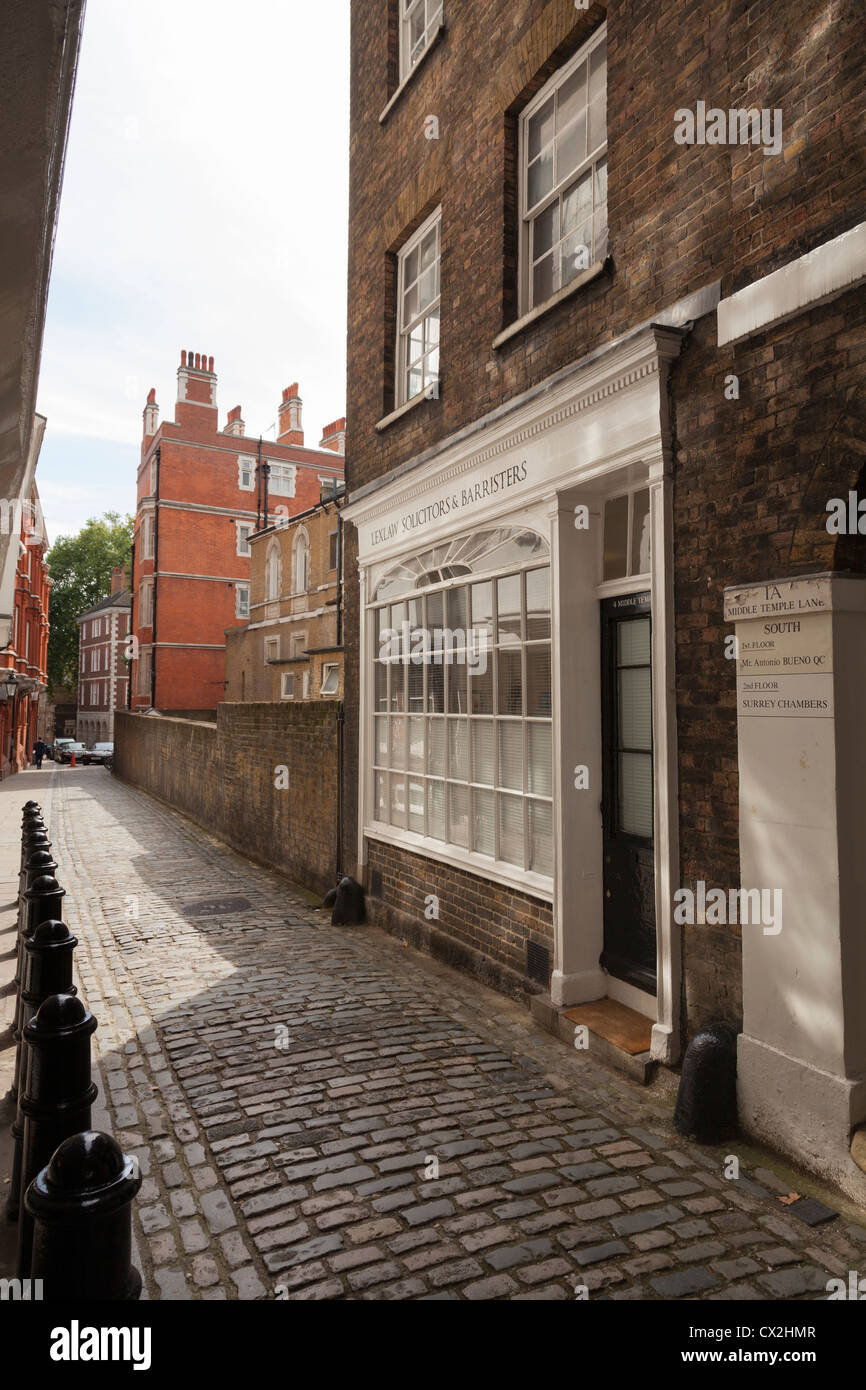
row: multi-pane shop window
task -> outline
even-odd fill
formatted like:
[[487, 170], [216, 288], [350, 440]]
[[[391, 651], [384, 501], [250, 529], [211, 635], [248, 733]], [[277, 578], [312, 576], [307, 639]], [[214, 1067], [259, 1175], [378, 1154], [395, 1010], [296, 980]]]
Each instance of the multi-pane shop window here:
[[399, 0], [401, 16], [400, 25], [400, 79], [405, 79], [419, 60], [434, 37], [442, 21], [443, 0]]
[[650, 571], [650, 505], [648, 488], [641, 488], [631, 493], [608, 499], [604, 505], [603, 544], [603, 577], [604, 581], [646, 574]]
[[381, 583], [370, 613], [373, 678], [373, 820], [542, 876], [552, 876], [552, 747], [550, 580], [546, 545], [531, 532], [500, 528], [434, 548], [399, 565]]
[[521, 121], [521, 209], [523, 238], [522, 255], [523, 271], [522, 306], [524, 313], [550, 298], [583, 271], [607, 255], [606, 88], [606, 36], [603, 28], [551, 79], [526, 110]]
[[439, 376], [440, 272], [440, 243], [441, 209], [437, 209], [409, 240], [398, 256], [398, 282], [397, 405], [407, 402], [422, 393], [431, 392]]

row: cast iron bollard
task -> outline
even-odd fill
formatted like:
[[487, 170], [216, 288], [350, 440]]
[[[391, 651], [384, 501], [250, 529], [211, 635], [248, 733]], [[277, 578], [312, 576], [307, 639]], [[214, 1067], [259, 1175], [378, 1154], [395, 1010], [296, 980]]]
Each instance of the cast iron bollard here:
[[[22, 1075], [20, 1110], [23, 1116], [23, 1131], [20, 1190], [25, 1191], [36, 1174], [48, 1163], [57, 1147], [66, 1139], [90, 1127], [92, 1103], [97, 1094], [97, 1087], [91, 1080], [90, 1039], [97, 1026], [96, 1020], [79, 998], [68, 994], [54, 994], [44, 1000], [35, 1016], [23, 1027], [26, 1046], [26, 1074]], [[25, 1211], [19, 1215], [18, 1278], [29, 1278], [33, 1235], [32, 1217]]]
[[135, 1159], [124, 1155], [114, 1138], [96, 1131], [87, 1131], [66, 1139], [31, 1183], [25, 1195], [25, 1208], [34, 1225], [32, 1256], [32, 1277], [42, 1279], [45, 1300], [137, 1300], [141, 1291], [141, 1277], [131, 1260], [131, 1204], [143, 1181]]
[[696, 1138], [699, 1142], [716, 1143], [734, 1134], [737, 1128], [736, 1072], [737, 1034], [727, 1023], [715, 1023], [697, 1033], [688, 1046], [684, 1059], [674, 1115], [674, 1126], [679, 1133]]
[[19, 917], [22, 904], [20, 900], [27, 885], [26, 880], [26, 870], [28, 862], [33, 853], [40, 850], [50, 851], [51, 843], [44, 827], [34, 826], [29, 828], [22, 837], [22, 851], [19, 875]]
[[365, 911], [364, 890], [360, 883], [350, 877], [343, 877], [338, 884], [331, 919], [333, 925], [353, 925], [365, 923]]
[[[41, 921], [60, 918], [62, 902], [65, 891], [59, 887], [52, 873], [57, 866], [48, 851], [38, 849], [28, 860], [26, 875], [26, 884], [22, 899], [22, 909], [19, 915], [19, 928], [17, 938], [17, 965], [15, 978], [16, 1002], [13, 1020], [13, 1036], [20, 1042], [20, 1032], [23, 1022], [21, 999], [24, 979], [25, 943], [31, 937], [36, 925]], [[16, 1079], [13, 1085], [13, 1094], [17, 1088], [17, 1076], [18, 1064], [16, 1060]]]

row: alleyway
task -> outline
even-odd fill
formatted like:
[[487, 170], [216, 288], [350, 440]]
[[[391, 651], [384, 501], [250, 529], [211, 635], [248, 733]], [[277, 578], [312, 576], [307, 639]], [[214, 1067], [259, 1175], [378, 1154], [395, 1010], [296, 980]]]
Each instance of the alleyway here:
[[[526, 1011], [370, 928], [336, 929], [276, 875], [247, 862], [164, 807], [95, 767], [18, 776], [0, 786], [4, 854], [16, 853], [20, 803], [33, 794], [44, 805], [72, 928], [80, 938], [77, 960], [82, 993], [99, 1022], [96, 1043], [113, 1129], [127, 1151], [139, 1155], [145, 1179], [137, 1204], [137, 1239], [148, 1298], [573, 1299], [579, 1283], [595, 1298], [825, 1298], [827, 1278], [865, 1266], [866, 1230], [845, 1216], [813, 1229], [789, 1214], [774, 1190], [813, 1191], [803, 1180], [779, 1178], [750, 1153], [737, 1183], [721, 1176], [725, 1152], [684, 1142], [671, 1129], [672, 1098], [642, 1090], [535, 1030]], [[6, 910], [0, 954], [11, 947]]]

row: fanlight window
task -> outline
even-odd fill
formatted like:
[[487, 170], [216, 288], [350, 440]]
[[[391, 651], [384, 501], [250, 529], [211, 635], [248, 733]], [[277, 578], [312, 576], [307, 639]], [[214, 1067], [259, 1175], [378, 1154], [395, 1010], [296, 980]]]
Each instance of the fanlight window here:
[[477, 574], [522, 565], [535, 558], [548, 555], [548, 547], [540, 536], [526, 529], [498, 527], [447, 541], [403, 560], [388, 571], [379, 584], [373, 602], [392, 600], [461, 575]]

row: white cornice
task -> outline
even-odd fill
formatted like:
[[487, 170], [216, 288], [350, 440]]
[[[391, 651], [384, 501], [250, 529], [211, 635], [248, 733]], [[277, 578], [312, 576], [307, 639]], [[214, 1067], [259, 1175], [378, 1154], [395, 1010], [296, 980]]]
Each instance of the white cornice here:
[[[682, 330], [652, 325], [604, 347], [492, 415], [490, 424], [470, 439], [445, 440], [437, 451], [432, 451], [407, 470], [401, 468], [398, 476], [351, 502], [344, 508], [344, 516], [357, 526], [451, 482], [477, 466], [516, 449], [533, 438], [585, 412], [610, 408], [615, 399], [645, 379], [655, 377], [678, 355], [682, 338]], [[658, 411], [651, 433], [659, 434]], [[601, 466], [603, 459], [592, 461]]]

